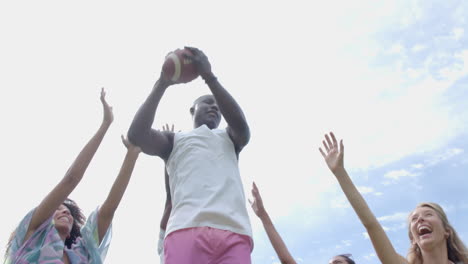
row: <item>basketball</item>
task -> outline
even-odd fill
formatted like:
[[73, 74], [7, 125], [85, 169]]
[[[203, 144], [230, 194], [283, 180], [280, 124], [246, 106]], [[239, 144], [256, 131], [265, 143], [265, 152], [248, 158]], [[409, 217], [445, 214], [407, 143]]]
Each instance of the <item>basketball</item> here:
[[166, 57], [164, 62], [162, 71], [165, 78], [170, 80], [175, 83], [187, 83], [197, 78], [199, 74], [198, 73], [191, 59], [187, 58], [186, 55], [192, 56], [192, 52], [187, 49], [178, 49], [169, 53]]

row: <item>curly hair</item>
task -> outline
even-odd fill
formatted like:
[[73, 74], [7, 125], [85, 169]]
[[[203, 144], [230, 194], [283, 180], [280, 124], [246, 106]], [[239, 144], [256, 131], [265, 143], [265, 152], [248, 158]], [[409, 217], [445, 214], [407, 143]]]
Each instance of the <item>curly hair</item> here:
[[[65, 244], [69, 250], [74, 242], [75, 243], [76, 239], [81, 236], [80, 230], [87, 218], [83, 215], [82, 211], [74, 201], [68, 198], [62, 203], [62, 204], [68, 208], [74, 220], [72, 228], [69, 237], [65, 240]], [[10, 248], [17, 231], [16, 228], [11, 234], [8, 240], [6, 247], [4, 258], [6, 259], [8, 256]]]
[[72, 244], [75, 243], [77, 238], [82, 236], [80, 231], [86, 220], [86, 218], [83, 214], [82, 211], [74, 201], [68, 198], [62, 203], [70, 210], [70, 212], [74, 219], [72, 229], [71, 229], [69, 237], [67, 237], [65, 241], [65, 245], [70, 249]]
[[[435, 203], [421, 203], [415, 208], [425, 207], [433, 209], [437, 214], [441, 220], [445, 229], [449, 232], [449, 236], [447, 240], [447, 252], [449, 260], [455, 263], [468, 263], [468, 251], [466, 247], [460, 238], [455, 230], [451, 225], [448, 220], [447, 216], [441, 206]], [[423, 264], [423, 259], [421, 250], [416, 243], [412, 243], [407, 257], [410, 264]], [[411, 242], [413, 239], [410, 228], [408, 228], [408, 234]], [[408, 226], [411, 224], [408, 220]]]

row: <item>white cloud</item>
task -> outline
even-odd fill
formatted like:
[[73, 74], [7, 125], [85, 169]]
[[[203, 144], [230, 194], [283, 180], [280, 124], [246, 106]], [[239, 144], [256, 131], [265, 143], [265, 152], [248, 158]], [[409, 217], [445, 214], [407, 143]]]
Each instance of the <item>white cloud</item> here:
[[417, 169], [421, 169], [425, 166], [421, 163], [419, 163], [411, 165], [412, 168]]
[[426, 163], [430, 166], [433, 166], [450, 159], [463, 153], [464, 153], [464, 150], [460, 148], [452, 148], [447, 150], [443, 153], [436, 155], [428, 160]]
[[401, 170], [395, 170], [388, 172], [384, 175], [385, 178], [392, 179], [396, 181], [404, 177], [414, 177], [418, 176], [418, 174], [410, 172], [410, 171], [403, 169], [399, 169]]
[[382, 216], [377, 218], [377, 220], [384, 222], [395, 222], [406, 221], [407, 218], [409, 213], [407, 212], [398, 212], [391, 215]]
[[376, 196], [380, 196], [384, 194], [381, 192], [376, 191], [373, 187], [365, 186], [357, 186], [358, 191], [362, 194], [371, 194]]
[[456, 40], [458, 41], [464, 34], [464, 30], [465, 29], [461, 28], [458, 27], [453, 29], [452, 34], [455, 39]]
[[370, 239], [370, 237], [368, 233], [366, 232], [364, 232], [362, 233], [364, 238], [366, 239]]
[[350, 208], [351, 207], [349, 203], [349, 202], [345, 196], [339, 196], [339, 197], [332, 199], [330, 203], [331, 203], [331, 208], [335, 208], [340, 209]]
[[362, 256], [367, 260], [371, 260], [376, 258], [376, 256], [377, 258], [376, 253], [369, 253], [369, 254]]
[[417, 44], [413, 46], [411, 50], [414, 52], [418, 52], [423, 50], [426, 49], [426, 46], [425, 46], [421, 44]]
[[372, 192], [374, 192], [374, 188], [365, 186], [357, 186], [358, 191], [362, 194], [374, 193]]
[[401, 43], [397, 43], [397, 44], [392, 45], [388, 51], [389, 54], [401, 54], [404, 50], [404, 48], [402, 44]]

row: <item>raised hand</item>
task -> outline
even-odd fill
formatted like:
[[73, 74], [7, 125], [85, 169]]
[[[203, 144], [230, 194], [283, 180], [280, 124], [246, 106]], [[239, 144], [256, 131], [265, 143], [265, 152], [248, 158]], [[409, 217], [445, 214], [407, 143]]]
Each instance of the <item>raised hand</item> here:
[[103, 106], [103, 123], [109, 125], [112, 123], [114, 118], [112, 108], [113, 107], [109, 106], [105, 98], [106, 94], [104, 87], [101, 90], [101, 94], [100, 99]]
[[202, 51], [197, 48], [193, 47], [185, 47], [185, 49], [187, 49], [192, 52], [193, 56], [186, 55], [185, 57], [192, 60], [198, 72], [203, 79], [210, 78], [213, 74], [212, 75], [211, 65], [207, 57]]
[[326, 153], [321, 149], [323, 148], [319, 148], [319, 150], [324, 158], [330, 170], [334, 173], [340, 170], [344, 169], [344, 163], [343, 159], [344, 153], [344, 147], [343, 142], [344, 141], [340, 140], [340, 146], [338, 146], [338, 144], [334, 134], [331, 131], [329, 137], [326, 133], [325, 138], [322, 142], [326, 151]]
[[122, 135], [121, 134], [121, 139], [126, 148], [127, 148], [128, 152], [134, 153], [135, 154], [139, 154], [141, 152], [141, 148], [132, 144], [129, 140]]
[[261, 218], [267, 215], [267, 213], [264, 207], [263, 203], [262, 198], [256, 185], [254, 181], [252, 188], [252, 195], [254, 199], [252, 202], [249, 198], [249, 203], [250, 203], [253, 210], [258, 217]]
[[162, 128], [163, 132], [164, 131], [174, 132], [174, 125], [173, 123], [170, 129], [168, 124], [165, 124]]

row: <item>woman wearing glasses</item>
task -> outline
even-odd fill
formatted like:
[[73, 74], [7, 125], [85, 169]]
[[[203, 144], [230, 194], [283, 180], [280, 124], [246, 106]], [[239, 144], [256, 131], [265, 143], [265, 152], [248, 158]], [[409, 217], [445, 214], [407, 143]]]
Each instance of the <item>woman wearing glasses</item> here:
[[366, 229], [369, 235], [378, 257], [383, 264], [397, 264], [401, 263], [418, 264], [468, 264], [468, 251], [454, 229], [450, 224], [445, 213], [441, 207], [434, 203], [423, 203], [418, 205], [409, 217], [408, 224], [409, 228], [408, 232], [411, 243], [409, 253], [406, 259], [397, 253], [391, 243], [384, 230], [371, 211], [363, 198], [356, 188], [344, 167], [343, 157], [344, 155], [344, 147], [342, 139], [339, 145], [333, 133], [326, 135], [323, 143], [325, 150], [319, 149], [329, 168], [335, 176], [347, 198]]

